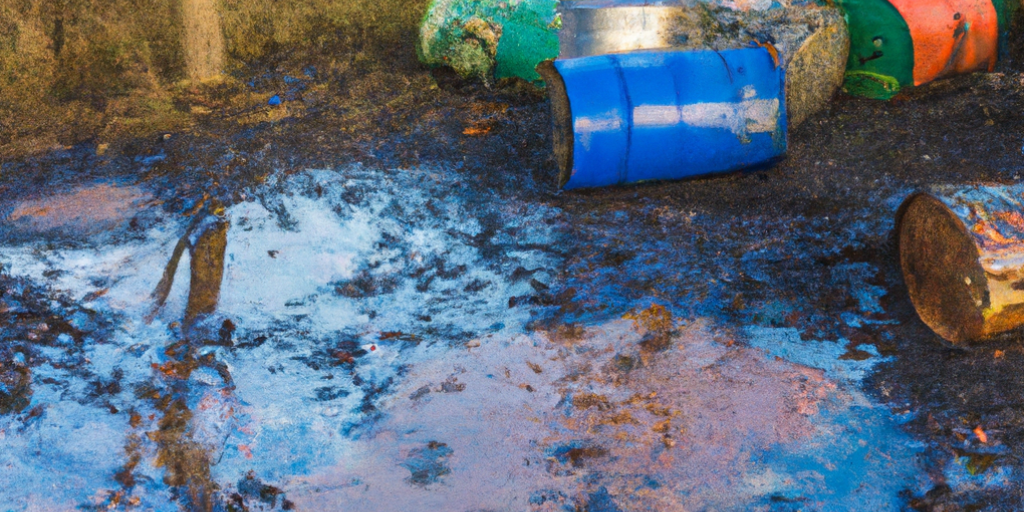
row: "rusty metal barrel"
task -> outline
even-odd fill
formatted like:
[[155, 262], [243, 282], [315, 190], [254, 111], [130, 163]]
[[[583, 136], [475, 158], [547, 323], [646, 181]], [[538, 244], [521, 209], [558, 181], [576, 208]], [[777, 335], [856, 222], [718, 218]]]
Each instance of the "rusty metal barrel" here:
[[911, 300], [921, 320], [943, 338], [955, 344], [981, 340], [1024, 325], [1024, 185], [979, 185], [966, 188], [939, 188], [913, 194], [904, 201], [897, 214], [898, 251], [903, 274]]
[[566, 59], [651, 49], [700, 50], [746, 49], [752, 41], [768, 44], [784, 71], [786, 82], [785, 99], [789, 125], [795, 127], [824, 107], [843, 81], [850, 40], [842, 12], [836, 7], [810, 2], [773, 2], [769, 0], [730, 1], [724, 0], [564, 0], [558, 4], [563, 26], [558, 34], [560, 50], [558, 59]]

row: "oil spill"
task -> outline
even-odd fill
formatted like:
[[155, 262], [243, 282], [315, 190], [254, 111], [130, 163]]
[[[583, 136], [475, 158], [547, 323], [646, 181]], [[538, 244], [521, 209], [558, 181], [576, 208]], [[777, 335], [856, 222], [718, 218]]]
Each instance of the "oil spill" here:
[[238, 492], [231, 495], [227, 510], [232, 511], [244, 512], [256, 507], [246, 506], [247, 502], [257, 502], [262, 505], [261, 509], [268, 507], [275, 509], [280, 499], [280, 510], [294, 510], [294, 505], [279, 488], [264, 483], [251, 471], [235, 485]]
[[30, 404], [31, 390], [31, 374], [29, 369], [19, 365], [12, 358], [8, 362], [0, 363], [0, 383], [2, 387], [0, 391], [0, 414], [9, 414], [13, 412], [21, 412]]
[[[892, 261], [891, 218], [901, 198], [923, 184], [1018, 180], [1021, 119], [1003, 114], [997, 127], [986, 125], [985, 106], [1013, 113], [1023, 90], [1019, 73], [976, 75], [935, 83], [887, 104], [840, 98], [793, 133], [790, 157], [772, 170], [705, 180], [556, 194], [545, 102], [512, 83], [490, 89], [439, 81], [422, 69], [407, 69], [388, 77], [352, 74], [336, 97], [310, 102], [306, 115], [248, 124], [218, 117], [165, 141], [133, 140], [100, 160], [85, 146], [3, 163], [2, 190], [69, 190], [98, 180], [143, 191], [158, 202], [99, 236], [69, 244], [59, 233], [28, 237], [3, 224], [4, 301], [4, 383], [20, 381], [21, 357], [31, 379], [27, 405], [0, 417], [7, 465], [0, 497], [5, 503], [166, 508], [197, 506], [266, 507], [327, 508], [341, 501], [358, 510], [485, 509], [517, 504], [532, 510], [686, 508], [835, 510], [854, 501], [869, 509], [984, 507], [1009, 510], [1019, 505], [1019, 359], [1016, 334], [972, 350], [946, 349], [917, 321]], [[164, 305], [147, 325], [154, 290], [182, 232], [208, 196], [225, 205], [223, 272], [215, 313], [198, 322], [210, 336], [182, 335], [191, 272], [181, 266]], [[402, 465], [415, 450], [426, 459], [438, 482], [412, 486], [413, 470]], [[463, 135], [485, 101], [510, 105], [486, 117], [486, 134]], [[53, 449], [36, 454], [35, 438], [56, 439]], [[54, 477], [69, 481], [66, 492], [49, 493]], [[970, 434], [979, 425], [990, 435], [986, 444]], [[452, 451], [435, 458], [431, 441]]]
[[[400, 382], [391, 399], [387, 399], [355, 466], [340, 463], [294, 481], [292, 495], [300, 507], [342, 500], [362, 510], [385, 510], [408, 507], [449, 508], [456, 505], [486, 509], [519, 502], [534, 510], [559, 510], [566, 505], [586, 510], [644, 510], [652, 507], [738, 509], [790, 495], [815, 504], [817, 509], [838, 510], [852, 499], [862, 499], [876, 508], [892, 508], [899, 502], [898, 493], [907, 486], [918, 486], [915, 466], [890, 465], [881, 453], [915, 459], [915, 449], [898, 446], [904, 440], [878, 411], [819, 371], [767, 357], [758, 350], [712, 340], [717, 328], [703, 320], [684, 327], [671, 318], [673, 344], [662, 351], [646, 354], [640, 344], [646, 333], [644, 325], [664, 322], [663, 309], [657, 306], [631, 314], [636, 320], [618, 320], [586, 328], [571, 342], [553, 332], [508, 338], [490, 337], [487, 343], [439, 358], [421, 359]], [[445, 461], [444, 485], [430, 488], [429, 493], [405, 492], [382, 497], [366, 490], [408, 483], [388, 468], [440, 438], [453, 452]], [[434, 393], [436, 382], [449, 379], [453, 371], [467, 388], [457, 394]], [[635, 369], [618, 370], [624, 349], [634, 361]], [[324, 486], [357, 479], [357, 486]], [[816, 481], [834, 482], [827, 492]], [[439, 348], [422, 346], [415, 350], [431, 353]], [[845, 471], [842, 465], [857, 462], [861, 466]]]
[[[83, 350], [85, 343], [102, 340], [114, 320], [78, 304], [70, 298], [52, 289], [12, 275], [0, 265], [0, 372], [0, 415], [24, 412], [31, 402], [33, 380], [41, 380], [43, 384], [61, 386], [61, 382], [52, 378], [34, 378], [32, 369], [44, 365], [62, 369], [82, 380], [91, 379], [95, 375], [88, 369]], [[93, 402], [119, 387], [119, 376], [115, 373], [111, 380], [94, 379], [90, 386], [84, 388], [79, 400]], [[26, 420], [41, 414], [40, 409], [33, 409]]]

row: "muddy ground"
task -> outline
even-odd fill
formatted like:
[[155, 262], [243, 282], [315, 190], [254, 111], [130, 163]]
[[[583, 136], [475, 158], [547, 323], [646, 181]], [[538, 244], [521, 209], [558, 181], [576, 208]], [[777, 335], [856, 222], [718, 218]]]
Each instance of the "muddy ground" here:
[[[1014, 510], [1024, 508], [1023, 337], [1016, 333], [971, 348], [946, 346], [915, 316], [896, 265], [891, 231], [896, 207], [911, 191], [933, 184], [1015, 183], [1024, 176], [1024, 74], [1014, 70], [956, 78], [907, 92], [887, 103], [837, 96], [827, 109], [791, 131], [788, 157], [770, 168], [711, 178], [574, 192], [557, 191], [546, 98], [526, 83], [507, 82], [490, 87], [460, 81], [442, 70], [426, 70], [406, 57], [387, 70], [353, 68], [337, 75], [267, 73], [245, 85], [251, 108], [228, 108], [215, 87], [180, 101], [205, 104], [212, 113], [195, 119], [190, 130], [76, 145], [4, 158], [0, 172], [0, 234], [5, 247], [54, 254], [132, 244], [163, 224], [184, 224], [200, 204], [216, 199], [228, 209], [256, 201], [286, 227], [291, 214], [272, 197], [299, 179], [302, 198], [335, 197], [337, 205], [361, 205], [390, 182], [398, 189], [423, 187], [419, 202], [398, 198], [380, 213], [416, 226], [419, 218], [475, 217], [478, 228], [449, 236], [479, 256], [474, 264], [500, 278], [475, 278], [451, 292], [437, 292], [438, 283], [461, 280], [467, 266], [448, 253], [388, 277], [372, 266], [335, 285], [336, 296], [368, 301], [410, 281], [421, 296], [438, 299], [392, 331], [380, 326], [372, 336], [384, 347], [439, 346], [456, 353], [496, 332], [507, 333], [505, 315], [520, 319], [523, 336], [541, 336], [552, 344], [588, 338], [597, 325], [616, 333], [622, 318], [668, 311], [670, 326], [639, 325], [634, 353], [619, 347], [609, 367], [592, 363], [598, 375], [628, 374], [647, 357], [667, 357], [704, 333], [724, 346], [757, 348], [784, 360], [758, 332], [796, 333], [788, 343], [814, 353], [816, 344], [842, 347], [833, 360], [852, 363], [875, 360], [863, 379], [850, 382], [895, 419], [894, 429], [920, 449], [890, 463], [922, 477], [919, 485], [906, 485], [886, 507], [925, 510]], [[176, 506], [218, 509], [296, 507], [285, 477], [264, 482], [255, 473], [219, 484], [191, 422], [193, 404], [178, 384], [200, 368], [212, 368], [232, 390], [240, 378], [204, 351], [168, 342], [149, 377], [91, 367], [88, 344], [113, 338], [127, 315], [94, 306], [111, 284], [95, 280], [96, 296], [77, 296], [62, 286], [60, 265], [32, 275], [6, 252], [0, 280], [0, 409], [7, 437], [29, 436], [57, 400], [70, 400], [124, 420], [128, 448], [116, 448], [112, 490], [83, 505], [133, 507], [133, 490], [144, 485], [132, 473], [151, 459], [165, 471], [163, 482]], [[337, 433], [358, 440], [405, 409], [390, 403], [419, 364], [408, 363], [378, 382], [351, 372], [356, 413]], [[585, 481], [579, 493], [532, 491], [528, 507], [591, 510], [660, 509], [666, 502], [629, 501], [615, 483], [626, 478], [605, 467], [606, 476]], [[404, 488], [421, 489], [445, 478], [451, 442], [431, 441], [406, 453]], [[247, 328], [245, 318], [226, 317], [217, 337], [233, 351], [256, 350], [280, 331], [303, 337], [301, 323]], [[366, 332], [308, 353], [307, 367], [334, 367], [339, 375], [367, 360]], [[571, 477], [609, 452], [603, 445], [554, 443], [544, 453], [569, 470], [549, 467], [549, 475]], [[48, 197], [78, 212], [92, 201], [79, 191], [99, 185], [120, 189], [117, 205], [75, 218], [70, 212], [49, 213]], [[756, 502], [770, 510], [831, 509], [811, 494], [765, 494]], [[494, 292], [502, 305], [460, 319], [447, 301]], [[314, 179], [302, 182], [306, 169], [329, 169], [362, 185], [331, 191]], [[58, 464], [62, 456], [40, 449], [14, 478]], [[437, 384], [436, 395], [464, 389], [469, 376]], [[574, 404], [579, 411], [604, 410], [599, 394]], [[329, 385], [316, 388], [322, 402], [351, 392]], [[359, 311], [373, 320], [390, 312], [370, 305]], [[42, 376], [44, 365], [61, 368], [65, 380]], [[170, 251], [142, 271], [159, 275]], [[795, 355], [791, 363], [812, 368], [821, 360]], [[715, 508], [713, 501], [684, 502], [694, 509]], [[186, 337], [167, 319], [169, 339]], [[272, 93], [285, 99], [280, 107], [265, 104]], [[988, 435], [984, 444], [974, 432], [978, 426]], [[688, 441], [684, 432], [665, 447]], [[153, 425], [139, 424], [151, 410]], [[790, 367], [757, 371], [791, 373]]]

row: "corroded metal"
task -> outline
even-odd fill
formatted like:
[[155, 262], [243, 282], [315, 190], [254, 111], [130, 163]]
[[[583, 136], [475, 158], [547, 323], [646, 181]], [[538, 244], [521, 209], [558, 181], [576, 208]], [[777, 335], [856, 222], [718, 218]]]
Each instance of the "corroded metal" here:
[[539, 79], [535, 69], [538, 63], [558, 56], [558, 32], [560, 24], [556, 8], [558, 0], [528, 0], [513, 2], [497, 0], [431, 0], [421, 26], [417, 50], [421, 61], [432, 66], [448, 66], [464, 77], [473, 77], [485, 80], [518, 77], [532, 82]]
[[558, 34], [560, 59], [657, 49], [698, 50], [721, 50], [745, 48], [753, 44], [768, 48], [784, 69], [787, 78], [786, 91], [790, 125], [795, 126], [824, 106], [842, 83], [850, 41], [842, 14], [837, 8], [797, 2], [698, 0], [669, 0], [655, 1], [633, 0], [576, 0], [563, 2], [559, 5], [562, 27]]
[[623, 5], [597, 6], [585, 4], [571, 6], [562, 9], [562, 29], [559, 34], [560, 58], [572, 58], [637, 50], [670, 48], [686, 41], [686, 30], [687, 10], [680, 5]]
[[1024, 186], [994, 186], [982, 185], [963, 189], [940, 188], [910, 196], [900, 208], [897, 217], [900, 262], [911, 299], [921, 319], [940, 336], [954, 343], [980, 340], [1024, 325]]
[[919, 86], [938, 79], [960, 74], [993, 70], [997, 59], [1000, 38], [1007, 36], [1006, 27], [1012, 20], [1015, 8], [1009, 6], [1015, 3], [998, 0], [952, 0], [941, 2], [914, 0], [838, 0], [844, 11], [849, 27], [851, 46], [847, 67], [848, 73], [844, 89], [851, 94], [881, 99], [889, 99], [905, 87]]

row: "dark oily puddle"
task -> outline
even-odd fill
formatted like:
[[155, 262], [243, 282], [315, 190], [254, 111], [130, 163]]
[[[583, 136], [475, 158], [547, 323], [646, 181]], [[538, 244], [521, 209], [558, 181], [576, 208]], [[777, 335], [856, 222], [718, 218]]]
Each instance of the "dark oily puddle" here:
[[[291, 507], [295, 501], [282, 490], [252, 492], [256, 481], [283, 481], [345, 459], [379, 414], [380, 404], [415, 361], [434, 358], [481, 335], [514, 332], [528, 319], [528, 311], [508, 308], [510, 296], [522, 295], [551, 278], [552, 257], [534, 247], [552, 241], [545, 208], [494, 204], [495, 214], [516, 217], [495, 231], [477, 221], [478, 212], [467, 210], [442, 174], [412, 170], [393, 178], [356, 166], [338, 171], [309, 171], [264, 185], [255, 199], [225, 208], [212, 203], [195, 209], [195, 221], [163, 219], [132, 241], [47, 248], [31, 242], [4, 248], [3, 312], [6, 318], [3, 373], [4, 453], [10, 468], [2, 502], [62, 507], [77, 505], [218, 509], [236, 502]], [[499, 246], [501, 258], [485, 259], [480, 247]], [[51, 482], [70, 481], [54, 493]], [[463, 389], [454, 380], [444, 389]]]
[[[384, 170], [355, 165], [272, 173], [259, 185], [230, 191], [235, 202], [196, 201], [172, 217], [154, 196], [173, 202], [174, 193], [106, 182], [6, 206], [0, 276], [0, 503], [11, 508], [203, 510], [313, 509], [392, 510], [887, 510], [958, 505], [1012, 509], [1017, 461], [1020, 344], [1012, 337], [969, 351], [943, 348], [915, 318], [899, 282], [887, 236], [898, 201], [923, 181], [914, 162], [888, 175], [891, 161], [858, 157], [874, 131], [894, 125], [860, 113], [889, 107], [841, 103], [798, 137], [790, 160], [771, 171], [725, 178], [554, 196], [539, 194], [534, 183], [509, 193], [509, 176], [475, 175], [457, 165]], [[949, 184], [1006, 177], [1000, 171], [948, 166], [929, 169]], [[941, 96], [891, 105], [894, 117], [920, 118], [933, 104], [954, 101]], [[950, 159], [953, 140], [929, 150], [931, 160]], [[832, 166], [852, 177], [842, 184], [821, 177]]]
[[[3, 451], [8, 468], [3, 501], [16, 504], [171, 509], [310, 508], [344, 502], [361, 511], [517, 505], [538, 510], [768, 507], [789, 503], [828, 511], [856, 498], [874, 509], [895, 508], [904, 493], [928, 490], [915, 460], [922, 447], [898, 431], [894, 418], [861, 391], [862, 380], [882, 358], [874, 345], [862, 345], [852, 358], [845, 341], [803, 340], [796, 329], [758, 319], [790, 305], [771, 301], [755, 319], [731, 325], [724, 315], [663, 301], [656, 286], [643, 293], [609, 285], [629, 259], [663, 249], [656, 243], [606, 251], [599, 258], [556, 252], [573, 236], [558, 208], [505, 197], [481, 204], [446, 171], [409, 170], [387, 174], [357, 166], [273, 176], [240, 203], [224, 207], [211, 200], [192, 208], [190, 221], [156, 215], [134, 238], [45, 248], [33, 242], [3, 248], [5, 328]], [[858, 291], [846, 322], [879, 322], [881, 288], [870, 284], [874, 271], [851, 262], [833, 269], [834, 278]], [[699, 268], [668, 257], [635, 267], [632, 276]], [[728, 287], [727, 277], [703, 290], [709, 304]], [[737, 263], [752, 275], [765, 266], [750, 255]], [[674, 279], [675, 286], [697, 286], [685, 279]], [[619, 237], [613, 225], [600, 236]]]

